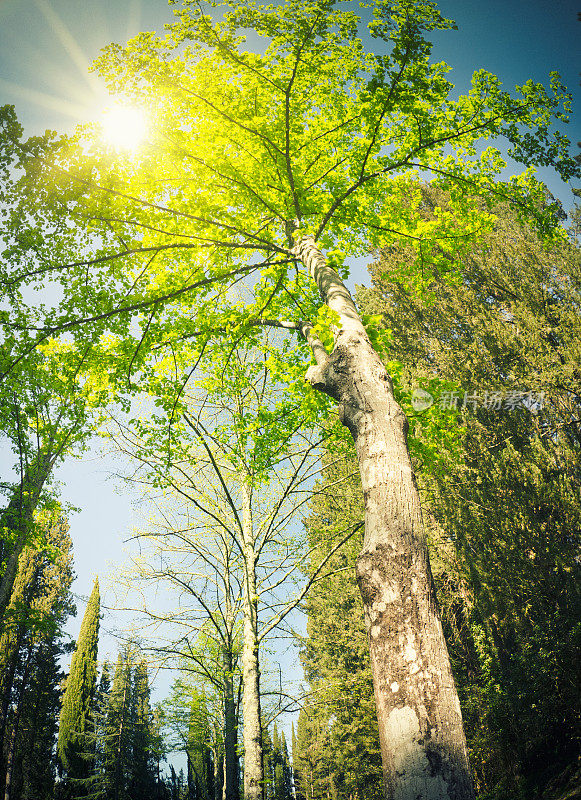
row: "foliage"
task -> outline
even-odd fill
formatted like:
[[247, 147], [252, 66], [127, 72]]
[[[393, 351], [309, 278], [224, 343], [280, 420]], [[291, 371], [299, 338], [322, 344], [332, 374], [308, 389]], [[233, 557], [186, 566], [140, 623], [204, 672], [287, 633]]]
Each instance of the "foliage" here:
[[132, 714], [132, 755], [130, 765], [130, 774], [128, 792], [129, 797], [138, 797], [143, 798], [155, 796], [157, 758], [160, 747], [160, 742], [154, 727], [154, 719], [150, 704], [150, 691], [147, 666], [145, 661], [139, 661], [134, 668], [132, 692], [133, 701]]
[[101, 800], [127, 800], [136, 796], [147, 800], [158, 800], [159, 762], [163, 754], [162, 740], [150, 704], [150, 690], [146, 663], [137, 656], [135, 645], [129, 642], [119, 654], [111, 682], [108, 664], [103, 668], [94, 715], [93, 751], [95, 755], [94, 769], [83, 784], [87, 796]]
[[271, 770], [272, 768], [272, 786], [273, 790], [272, 795], [273, 800], [293, 800], [292, 783], [292, 772], [286, 740], [283, 731], [279, 732], [275, 723], [273, 728]]
[[[559, 238], [555, 207], [544, 202], [542, 187], [534, 180], [533, 165], [555, 164], [565, 179], [580, 171], [567, 152], [568, 142], [552, 125], [565, 119], [570, 101], [557, 75], [552, 74], [550, 90], [529, 81], [510, 97], [496, 77], [482, 70], [475, 73], [470, 94], [452, 101], [447, 65], [430, 63], [431, 46], [425, 37], [453, 27], [427, 0], [378, 1], [360, 17], [325, 0], [305, 2], [290, 0], [273, 7], [236, 2], [217, 22], [199, 3], [184, 2], [164, 40], [144, 33], [124, 47], [111, 46], [97, 64], [111, 89], [150, 109], [155, 123], [150, 146], [135, 163], [104, 150], [88, 132], [80, 132], [72, 142], [20, 142], [13, 119], [2, 129], [2, 144], [21, 155], [27, 173], [17, 190], [57, 221], [70, 248], [46, 252], [46, 244], [26, 235], [3, 264], [2, 283], [15, 293], [45, 285], [47, 276], [63, 290], [53, 309], [33, 313], [16, 302], [1, 317], [8, 336], [24, 330], [5, 369], [17, 369], [17, 357], [46, 342], [70, 340], [79, 353], [88, 341], [100, 352], [88, 374], [100, 387], [112, 385], [118, 398], [139, 391], [138, 377], [162, 400], [169, 431], [184, 409], [180, 399], [199, 358], [216, 339], [226, 355], [235, 341], [244, 336], [252, 343], [258, 325], [305, 334], [305, 320], [324, 343], [332, 344], [335, 319], [309, 279], [294, 247], [296, 237], [312, 233], [338, 274], [345, 274], [344, 257], [408, 241], [412, 254], [401, 271], [402, 287], [428, 291], [435, 280], [460, 285], [457, 263], [470, 252], [474, 238], [493, 229], [493, 202], [504, 199], [550, 238]], [[268, 365], [275, 382], [284, 384], [304, 418], [329, 418], [329, 404], [300, 382], [311, 354], [302, 340], [295, 347], [279, 348]], [[417, 183], [418, 172], [429, 173], [449, 200], [426, 217]], [[528, 169], [504, 184], [497, 180], [506, 163], [494, 145], [498, 136], [509, 140], [509, 155]], [[250, 30], [262, 40], [254, 53], [247, 49], [240, 30]], [[29, 269], [29, 253], [42, 255], [42, 269]], [[71, 255], [80, 242], [89, 246], [91, 257]], [[374, 39], [376, 52], [366, 52], [363, 34]], [[234, 290], [246, 278], [242, 300]], [[14, 203], [24, 220], [28, 210]], [[175, 357], [183, 345], [188, 358]]]
[[[362, 602], [353, 577], [356, 557], [361, 547], [361, 535], [357, 530], [349, 540], [330, 560], [306, 599], [307, 631], [301, 655], [309, 692], [298, 721], [296, 745], [293, 749], [295, 783], [301, 796], [315, 799], [329, 796], [341, 800], [353, 797], [361, 800], [382, 797], [382, 769], [366, 632], [363, 622]], [[353, 529], [361, 520], [363, 511], [359, 497], [361, 489], [354, 458], [344, 461], [328, 457], [323, 479], [315, 488], [306, 525], [311, 549], [310, 571], [314, 569], [323, 555], [327, 553], [337, 532]]]
[[[153, 130], [148, 146], [133, 160], [103, 148], [93, 130], [80, 131], [75, 141], [56, 144], [52, 156], [39, 142], [21, 143], [9, 119], [4, 140], [20, 155], [31, 181], [18, 184], [62, 225], [66, 219], [96, 254], [91, 258], [67, 258], [64, 250], [42, 254], [43, 270], [29, 270], [11, 256], [5, 281], [14, 291], [44, 283], [46, 274], [63, 289], [63, 300], [33, 338], [39, 341], [65, 330], [76, 341], [100, 341], [99, 376], [120, 386], [158, 361], [172, 358], [178, 344], [188, 341], [199, 354], [209, 336], [252, 336], [253, 327], [264, 322], [290, 321], [291, 331], [307, 318], [328, 337], [330, 318], [303, 270], [295, 270], [290, 232], [296, 219], [302, 231], [313, 233], [335, 267], [344, 274], [344, 259], [372, 248], [408, 241], [413, 249], [409, 280], [420, 286], [428, 273], [451, 274], [449, 251], [467, 253], [472, 237], [493, 224], [485, 203], [502, 196], [549, 233], [556, 209], [534, 203], [543, 191], [533, 178], [533, 165], [555, 164], [566, 179], [579, 171], [567, 150], [568, 141], [553, 125], [566, 119], [570, 101], [556, 74], [550, 76], [550, 90], [529, 81], [510, 96], [497, 78], [481, 69], [474, 74], [470, 94], [452, 101], [446, 63], [430, 63], [431, 45], [423, 36], [454, 27], [426, 0], [381, 1], [365, 8], [361, 18], [328, 2], [290, 1], [272, 8], [236, 2], [228, 13], [184, 1], [165, 39], [144, 32], [123, 47], [111, 44], [96, 64], [113, 92], [148, 110]], [[436, 183], [450, 192], [448, 208], [427, 221], [421, 213], [421, 198], [414, 188], [418, 171], [431, 172]], [[528, 166], [526, 172], [501, 185], [497, 179], [505, 164], [494, 144], [499, 136], [508, 139], [510, 157]], [[8, 332], [27, 326], [19, 313], [9, 311], [5, 321]], [[291, 387], [309, 356], [303, 344], [295, 372], [285, 380]], [[252, 275], [245, 298], [239, 299], [230, 291], [246, 276]], [[251, 29], [260, 43], [253, 53], [242, 32]], [[176, 387], [188, 374], [176, 374]], [[372, 40], [377, 52], [364, 49]]]
[[31, 797], [47, 800], [52, 799], [55, 781], [55, 752], [58, 716], [60, 708], [62, 672], [58, 663], [68, 648], [63, 640], [63, 628], [69, 615], [74, 611], [69, 591], [73, 579], [71, 545], [67, 524], [57, 506], [53, 510], [36, 513], [35, 525], [43, 530], [35, 534], [48, 544], [43, 553], [32, 547], [25, 548], [19, 559], [18, 570], [6, 616], [6, 624], [0, 640], [0, 734], [2, 750], [0, 779], [3, 793], [14, 800]]
[[[60, 294], [51, 281], [50, 257], [78, 259], [80, 250], [90, 245], [80, 228], [41, 199], [41, 184], [25, 187], [22, 178], [24, 154], [20, 139], [22, 132], [11, 107], [0, 108], [0, 160], [3, 178], [0, 200], [0, 280], [6, 302], [0, 315], [0, 430], [14, 457], [14, 469], [18, 477], [4, 476], [0, 488], [9, 500], [0, 517], [0, 625], [9, 600], [19, 556], [26, 545], [47, 546], [41, 537], [42, 527], [34, 524], [34, 511], [54, 501], [55, 490], [48, 489], [55, 466], [72, 453], [82, 451], [101, 418], [109, 393], [98, 377], [102, 359], [99, 353], [99, 342], [86, 331], [81, 341], [54, 338], [47, 332], [37, 335], [51, 313], [51, 301]], [[43, 139], [33, 138], [27, 144], [28, 155], [44, 152], [52, 138], [48, 134]], [[33, 288], [43, 290], [42, 303], [36, 292], [26, 288], [28, 280], [40, 280]], [[28, 276], [13, 282], [14, 272]]]
[[78, 791], [77, 781], [85, 780], [91, 771], [93, 756], [89, 743], [89, 734], [91, 726], [91, 713], [96, 685], [97, 671], [97, 657], [100, 619], [100, 599], [98, 579], [96, 579], [86, 608], [66, 683], [59, 722], [58, 755], [59, 762], [66, 776], [67, 783]]
[[224, 700], [209, 691], [200, 688], [200, 681], [192, 676], [185, 661], [181, 677], [174, 682], [171, 693], [165, 704], [164, 724], [168, 746], [175, 751], [181, 751], [186, 754], [188, 770], [187, 775], [189, 796], [194, 800], [212, 800], [216, 796], [222, 796], [224, 748], [223, 736], [224, 718]]
[[[238, 720], [237, 700], [241, 683], [240, 655], [243, 649], [262, 655], [263, 641], [276, 629], [280, 630], [287, 615], [301, 601], [300, 566], [306, 557], [304, 536], [297, 529], [313, 478], [318, 470], [317, 439], [309, 435], [303, 410], [270, 383], [266, 363], [271, 356], [274, 337], [259, 334], [253, 347], [240, 345], [227, 352], [213, 351], [211, 359], [204, 357], [181, 400], [182, 416], [170, 425], [164, 413], [154, 413], [115, 426], [113, 434], [117, 445], [139, 463], [139, 479], [156, 511], [148, 521], [148, 529], [139, 534], [142, 549], [129, 578], [131, 584], [164, 585], [176, 599], [175, 610], [162, 613], [149, 604], [139, 609], [156, 637], [150, 645], [160, 657], [198, 675], [206, 693], [215, 694], [224, 708], [220, 722], [227, 768], [238, 758], [235, 754]], [[243, 625], [254, 612], [252, 642], [242, 636]], [[228, 772], [228, 793], [238, 794], [237, 779]]]
[[[530, 796], [569, 760], [581, 733], [576, 673], [579, 656], [579, 531], [581, 527], [579, 404], [578, 392], [580, 280], [579, 248], [570, 240], [549, 249], [504, 206], [498, 206], [494, 230], [458, 264], [463, 280], [453, 287], [434, 280], [428, 298], [403, 285], [398, 266], [406, 252], [385, 250], [374, 267], [374, 290], [360, 290], [360, 302], [371, 313], [381, 312], [392, 334], [392, 352], [404, 365], [402, 380], [408, 391], [431, 380], [454, 383], [460, 400], [449, 416], [452, 435], [455, 418], [459, 448], [442, 455], [446, 470], [436, 469], [433, 463], [416, 459], [432, 541], [432, 560], [452, 661], [462, 703], [472, 761], [480, 790], [496, 797]], [[428, 219], [434, 206], [445, 208], [446, 198], [432, 186], [420, 187]], [[442, 398], [436, 394], [435, 405], [412, 416], [409, 424], [420, 439], [430, 427], [425, 421]]]

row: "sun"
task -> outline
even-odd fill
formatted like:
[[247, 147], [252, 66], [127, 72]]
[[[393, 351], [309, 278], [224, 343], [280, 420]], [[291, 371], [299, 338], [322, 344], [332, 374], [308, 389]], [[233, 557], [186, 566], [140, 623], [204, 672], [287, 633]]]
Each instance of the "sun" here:
[[104, 139], [117, 150], [135, 151], [144, 140], [148, 130], [146, 115], [142, 110], [134, 107], [118, 104], [114, 104], [103, 111], [101, 123]]

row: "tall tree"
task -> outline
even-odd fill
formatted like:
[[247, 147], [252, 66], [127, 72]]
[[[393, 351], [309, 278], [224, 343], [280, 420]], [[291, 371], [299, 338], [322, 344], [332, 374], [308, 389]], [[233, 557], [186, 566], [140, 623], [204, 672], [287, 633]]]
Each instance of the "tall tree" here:
[[[12, 106], [0, 107], [0, 174], [2, 182], [2, 214], [0, 218], [0, 281], [13, 324], [7, 325], [4, 313], [0, 319], [0, 430], [13, 451], [15, 476], [3, 476], [0, 489], [6, 497], [6, 506], [0, 510], [0, 631], [13, 586], [20, 555], [27, 545], [43, 545], [34, 539], [38, 530], [33, 515], [51, 496], [49, 487], [55, 467], [72, 453], [83, 449], [92, 432], [98, 427], [109, 390], [110, 378], [106, 370], [106, 355], [99, 343], [99, 335], [87, 330], [82, 341], [58, 341], [49, 335], [29, 335], [41, 326], [47, 309], [35, 293], [26, 293], [24, 285], [35, 276], [50, 276], [47, 258], [49, 252], [76, 259], [90, 244], [90, 236], [47, 201], [39, 182], [36, 190], [28, 191], [23, 187], [23, 158], [22, 131]], [[31, 153], [41, 154], [48, 147], [52, 134], [33, 138], [27, 143]], [[58, 288], [53, 283], [51, 295], [59, 294]], [[22, 280], [12, 280], [19, 273]]]
[[182, 673], [179, 679], [174, 682], [171, 693], [165, 704], [164, 724], [169, 748], [176, 751], [181, 751], [186, 754], [189, 797], [193, 800], [222, 800], [226, 791], [223, 732], [223, 708], [221, 698], [217, 698], [199, 688], [199, 677], [191, 674], [188, 668], [188, 660], [184, 659]]
[[[497, 149], [479, 146], [505, 136], [512, 159], [530, 166], [555, 164], [565, 179], [580, 172], [567, 150], [568, 141], [551, 126], [566, 116], [569, 101], [557, 75], [551, 76], [551, 92], [529, 81], [510, 96], [496, 77], [482, 70], [475, 73], [470, 94], [451, 101], [446, 65], [430, 63], [431, 45], [423, 36], [453, 27], [428, 0], [377, 1], [362, 19], [325, 1], [290, 0], [275, 7], [238, 3], [217, 22], [199, 4], [185, 2], [165, 41], [144, 33], [125, 48], [112, 46], [99, 61], [110, 88], [146, 105], [155, 97], [159, 135], [136, 169], [93, 146], [94, 161], [63, 151], [48, 166], [51, 184], [62, 177], [59, 193], [68, 213], [113, 232], [124, 245], [116, 250], [109, 246], [83, 265], [52, 259], [53, 274], [77, 290], [37, 335], [105, 326], [112, 332], [121, 374], [138, 373], [154, 347], [156, 359], [164, 349], [169, 360], [178, 341], [197, 336], [200, 349], [220, 331], [244, 333], [263, 323], [305, 335], [317, 363], [306, 371], [307, 382], [341, 406], [341, 418], [355, 441], [366, 507], [366, 534], [357, 570], [367, 620], [387, 798], [425, 796], [472, 797], [461, 717], [433, 592], [416, 488], [406, 442], [407, 422], [342, 277], [342, 258], [405, 239], [413, 242], [417, 256], [414, 280], [421, 285], [427, 270], [450, 273], [450, 249], [463, 251], [473, 234], [490, 226], [492, 217], [473, 200], [473, 196], [503, 196], [547, 231], [553, 226], [554, 209], [537, 210], [541, 192], [529, 171], [501, 185], [496, 179], [506, 164]], [[427, 227], [410, 188], [414, 171], [423, 170], [451, 192], [452, 208]], [[218, 314], [215, 305], [242, 277], [253, 273], [250, 301]], [[244, 28], [267, 40], [258, 54], [244, 48]], [[317, 332], [335, 324], [325, 347]], [[363, 50], [370, 35], [377, 45], [377, 54]], [[30, 279], [17, 272], [12, 282]], [[189, 370], [175, 384], [187, 382]]]
[[285, 737], [283, 732], [279, 732], [275, 724], [273, 730], [273, 794], [274, 800], [293, 800], [292, 787], [292, 773], [290, 765], [288, 750]]
[[192, 695], [192, 703], [190, 707], [190, 717], [188, 735], [188, 770], [195, 788], [195, 796], [209, 800], [214, 800], [219, 782], [219, 766], [223, 762], [220, 757], [219, 747], [220, 743], [219, 738], [215, 736], [216, 728], [212, 729], [209, 712], [203, 695]]
[[132, 671], [134, 656], [133, 645], [129, 644], [119, 653], [107, 702], [103, 743], [103, 775], [104, 795], [107, 800], [128, 800], [128, 783], [131, 766], [131, 735]]
[[[302, 409], [283, 401], [276, 390], [268, 385], [266, 363], [272, 344], [268, 337], [257, 336], [253, 348], [234, 347], [229, 352], [213, 351], [204, 372], [198, 375], [199, 393], [193, 387], [183, 392], [183, 419], [167, 425], [167, 418], [156, 416], [119, 429], [116, 438], [119, 445], [142, 464], [139, 480], [166, 491], [160, 513], [163, 523], [160, 535], [143, 534], [140, 540], [154, 547], [146, 560], [142, 555], [137, 559], [139, 579], [148, 582], [160, 580], [178, 590], [183, 597], [176, 612], [162, 618], [156, 610], [142, 609], [157, 626], [161, 620], [179, 632], [179, 648], [153, 643], [154, 649], [190, 658], [192, 668], [224, 692], [224, 731], [227, 796], [238, 793], [236, 742], [235, 675], [241, 663], [244, 752], [244, 779], [246, 796], [261, 793], [264, 784], [261, 723], [260, 650], [266, 639], [299, 603], [324, 564], [327, 553], [303, 587], [298, 587], [300, 565], [307, 557], [304, 539], [296, 530], [305, 507], [309, 484], [318, 472], [317, 439], [305, 435]], [[203, 639], [194, 645], [192, 633], [203, 628]], [[328, 550], [336, 550], [343, 540], [336, 536]], [[224, 663], [216, 669], [216, 656], [221, 654]], [[296, 429], [303, 424], [300, 436]]]
[[28, 547], [21, 553], [18, 570], [6, 616], [6, 625], [0, 640], [0, 673], [1, 733], [0, 778], [4, 798], [23, 799], [52, 797], [55, 779], [55, 749], [58, 714], [60, 707], [60, 682], [62, 675], [58, 663], [66, 649], [63, 643], [63, 627], [73, 608], [69, 592], [73, 577], [71, 543], [61, 509], [57, 506], [35, 514], [35, 525], [43, 531], [35, 534], [38, 542], [44, 541], [43, 549]]
[[91, 797], [102, 797], [103, 793], [106, 750], [106, 716], [112, 677], [111, 672], [111, 666], [107, 660], [103, 664], [95, 693], [91, 715], [93, 740], [90, 747], [95, 752], [95, 759], [92, 772], [86, 782], [87, 794]]
[[296, 776], [295, 790], [297, 798], [305, 798], [305, 800], [320, 800], [332, 796], [335, 787], [334, 780], [334, 763], [329, 740], [328, 722], [316, 706], [312, 707], [307, 703], [302, 707], [297, 723], [296, 746], [293, 757]]
[[300, 771], [298, 766], [299, 754], [297, 739], [295, 731], [294, 721], [292, 724], [291, 749], [292, 769], [293, 789], [295, 800], [305, 800], [305, 796], [301, 782], [301, 778]]
[[81, 797], [87, 792], [86, 783], [94, 765], [94, 756], [90, 733], [92, 728], [91, 712], [96, 688], [97, 672], [97, 658], [100, 616], [100, 597], [98, 579], [96, 579], [85, 612], [66, 683], [59, 723], [59, 733], [57, 750], [59, 762], [65, 774], [65, 779], [72, 796]]
[[262, 787], [264, 800], [273, 800], [274, 794], [274, 763], [273, 759], [274, 755], [273, 740], [267, 725], [261, 719], [261, 751], [263, 767], [262, 778]]
[[154, 798], [156, 785], [156, 753], [159, 744], [157, 740], [150, 700], [150, 689], [146, 662], [142, 660], [135, 665], [133, 677], [132, 698], [132, 733], [129, 786], [128, 791], [130, 797], [141, 798]]
[[[300, 715], [300, 747], [293, 756], [293, 764], [299, 773], [302, 794], [309, 785], [312, 797], [325, 797], [331, 784], [334, 798], [368, 800], [382, 796], [381, 757], [373, 694], [372, 678], [360, 597], [352, 578], [362, 538], [358, 530], [343, 548], [333, 555], [326, 565], [324, 574], [306, 598], [307, 636], [302, 640], [301, 658], [309, 691]], [[327, 454], [324, 477], [315, 487], [306, 524], [308, 532], [311, 556], [307, 571], [312, 572], [330, 548], [330, 541], [342, 531], [355, 528], [363, 514], [359, 476], [354, 458], [337, 463]]]
[[145, 800], [156, 800], [164, 796], [159, 771], [159, 762], [163, 755], [163, 743], [159, 721], [150, 706], [150, 689], [146, 662], [140, 657], [135, 643], [129, 641], [119, 652], [113, 676], [111, 681], [108, 664], [104, 666], [95, 709], [96, 755], [93, 773], [83, 784], [87, 787], [86, 796], [107, 800], [131, 800], [136, 797]]
[[[580, 645], [578, 628], [573, 622], [580, 610], [578, 553], [581, 504], [578, 478], [581, 454], [579, 387], [580, 294], [581, 258], [578, 246], [572, 238], [550, 249], [505, 206], [497, 206], [495, 228], [463, 257], [463, 279], [453, 288], [434, 280], [427, 298], [413, 289], [401, 273], [406, 251], [384, 252], [373, 267], [374, 289], [360, 291], [360, 303], [370, 313], [382, 313], [391, 333], [391, 353], [399, 362], [415, 443], [420, 486], [425, 490], [436, 577], [463, 707], [478, 789], [483, 791], [534, 792], [568, 764], [581, 734], [578, 711], [581, 698], [574, 678]], [[437, 207], [446, 208], [447, 196], [430, 186], [420, 187], [427, 222]], [[433, 392], [434, 406], [413, 411], [409, 400], [412, 388]], [[446, 435], [430, 442], [434, 419], [448, 417]]]

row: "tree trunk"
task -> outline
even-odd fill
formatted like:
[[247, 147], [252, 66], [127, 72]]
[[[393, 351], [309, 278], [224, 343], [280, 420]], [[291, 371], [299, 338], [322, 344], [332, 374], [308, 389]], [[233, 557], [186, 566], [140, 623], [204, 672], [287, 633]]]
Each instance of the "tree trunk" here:
[[381, 361], [371, 345], [350, 294], [334, 269], [328, 266], [312, 237], [302, 237], [294, 250], [316, 282], [324, 302], [341, 317], [341, 327], [330, 355], [306, 329], [317, 363], [307, 371], [307, 381], [339, 402], [341, 420], [353, 436], [361, 475], [365, 507], [365, 538], [357, 563], [357, 578], [363, 601], [369, 643], [380, 736], [386, 800], [472, 800], [473, 793], [460, 708], [437, 608], [421, 516], [419, 497], [407, 445], [407, 419], [394, 399], [391, 381]]
[[236, 703], [234, 695], [233, 675], [232, 652], [225, 654], [226, 666], [224, 709], [224, 783], [222, 796], [224, 800], [239, 800], [238, 754], [237, 750], [238, 738], [236, 712]]
[[214, 757], [214, 789], [213, 800], [223, 800], [225, 789], [225, 761], [223, 753], [216, 746], [213, 751]]
[[224, 569], [225, 587], [224, 596], [226, 629], [223, 655], [224, 677], [224, 726], [223, 730], [224, 748], [223, 782], [220, 794], [222, 800], [240, 800], [238, 746], [238, 734], [237, 701], [234, 695], [234, 657], [235, 623], [232, 605], [232, 593], [230, 578], [230, 566], [228, 553], [224, 553]]
[[242, 655], [243, 677], [243, 717], [244, 763], [244, 800], [263, 800], [263, 761], [260, 710], [259, 670], [257, 622], [256, 554], [254, 548], [250, 494], [249, 488], [243, 484], [243, 539], [245, 570], [243, 648]]
[[12, 785], [12, 778], [18, 730], [18, 725], [19, 715], [18, 715], [11, 733], [10, 740], [6, 756], [6, 764], [4, 790], [4, 800], [10, 800]]

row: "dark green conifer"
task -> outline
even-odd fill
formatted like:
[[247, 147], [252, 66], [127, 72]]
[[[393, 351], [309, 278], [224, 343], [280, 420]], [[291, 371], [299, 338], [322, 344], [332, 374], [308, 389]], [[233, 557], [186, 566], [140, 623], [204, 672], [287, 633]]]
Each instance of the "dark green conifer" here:
[[[293, 758], [296, 798], [338, 798], [363, 797], [367, 800], [378, 800], [383, 796], [381, 755], [371, 672], [361, 597], [353, 578], [357, 555], [362, 545], [362, 532], [360, 528], [327, 562], [325, 574], [311, 589], [305, 603], [307, 614], [307, 637], [303, 642], [301, 658], [311, 692], [299, 716]], [[344, 534], [358, 525], [363, 517], [360, 483], [354, 463], [347, 459], [327, 465], [312, 500], [306, 525], [311, 551], [310, 574]]]
[[284, 732], [279, 732], [275, 723], [273, 733], [273, 764], [274, 768], [273, 772], [274, 790], [273, 795], [275, 800], [293, 800], [292, 787], [292, 771], [290, 765], [288, 751], [286, 742]]
[[131, 715], [133, 651], [130, 644], [119, 654], [108, 700], [105, 721], [103, 752], [105, 797], [109, 800], [126, 800], [127, 790], [131, 752]]
[[76, 796], [81, 797], [85, 791], [79, 781], [86, 781], [93, 767], [91, 710], [96, 687], [97, 669], [97, 658], [100, 612], [100, 600], [98, 579], [96, 579], [83, 619], [66, 686], [60, 716], [57, 752], [59, 763], [66, 776], [66, 780], [70, 787], [77, 785]]
[[299, 748], [294, 723], [292, 723], [292, 736], [291, 740], [292, 760], [292, 771], [294, 794], [295, 800], [305, 800], [305, 796], [304, 792], [301, 772], [299, 763], [300, 757]]
[[156, 738], [153, 723], [153, 716], [150, 704], [150, 691], [146, 661], [140, 661], [135, 667], [133, 679], [131, 726], [131, 755], [129, 787], [129, 793], [131, 797], [144, 799], [154, 797], [156, 781]]
[[273, 742], [267, 725], [263, 720], [262, 725], [262, 742], [263, 758], [264, 780], [263, 796], [265, 800], [273, 800], [274, 796], [274, 774], [273, 751]]
[[4, 797], [43, 800], [52, 799], [55, 779], [55, 762], [54, 755], [60, 699], [60, 683], [63, 676], [59, 667], [59, 661], [65, 651], [62, 628], [73, 608], [69, 590], [73, 579], [71, 540], [59, 506], [36, 513], [34, 520], [38, 535], [44, 537], [52, 552], [27, 546], [22, 552], [0, 642], [0, 781]]

